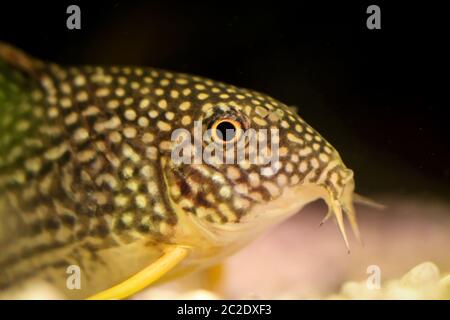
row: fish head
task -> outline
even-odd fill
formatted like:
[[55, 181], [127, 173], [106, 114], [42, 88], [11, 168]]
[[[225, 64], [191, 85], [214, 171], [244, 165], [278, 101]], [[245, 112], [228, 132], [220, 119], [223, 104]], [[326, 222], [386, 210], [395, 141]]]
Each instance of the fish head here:
[[354, 231], [359, 235], [352, 202], [354, 187], [353, 172], [345, 166], [336, 149], [302, 119], [295, 109], [262, 93], [239, 88], [199, 77], [183, 80], [186, 86], [197, 90], [187, 101], [176, 101], [178, 125], [172, 126], [171, 136], [170, 159], [163, 164], [167, 185], [172, 203], [178, 210], [193, 219], [196, 227], [209, 235], [209, 239], [223, 245], [251, 239], [273, 225], [300, 211], [305, 204], [321, 198], [328, 204], [329, 210], [327, 217], [334, 215], [347, 247], [348, 243], [342, 216], [347, 215]]

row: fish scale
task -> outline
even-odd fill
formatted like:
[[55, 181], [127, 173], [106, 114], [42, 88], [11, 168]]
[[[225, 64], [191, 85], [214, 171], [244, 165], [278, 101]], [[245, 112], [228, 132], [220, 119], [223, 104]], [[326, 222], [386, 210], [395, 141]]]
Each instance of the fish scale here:
[[[346, 168], [336, 150], [288, 106], [264, 94], [196, 76], [143, 67], [101, 66], [66, 67], [37, 60], [6, 44], [0, 44], [0, 249], [0, 288], [7, 288], [44, 275], [64, 291], [65, 277], [64, 269], [71, 264], [81, 265], [86, 278], [86, 287], [79, 296], [92, 294], [124, 279], [144, 267], [168, 245], [181, 245], [191, 248], [190, 258], [181, 268], [194, 269], [217, 261], [237, 250], [267, 227], [299, 211], [303, 205], [318, 198], [324, 198], [337, 219], [346, 241], [341, 212], [346, 213], [356, 231], [352, 202], [353, 186], [353, 172]], [[209, 130], [218, 121], [233, 121], [246, 130], [278, 129], [279, 159], [270, 167], [260, 157], [256, 163], [245, 160], [222, 164], [218, 159], [210, 163], [178, 163], [172, 158], [175, 145], [172, 132], [181, 128], [195, 137], [195, 123], [200, 122], [203, 130]], [[258, 152], [249, 144], [245, 149], [245, 156]], [[265, 152], [274, 150], [266, 146]]]

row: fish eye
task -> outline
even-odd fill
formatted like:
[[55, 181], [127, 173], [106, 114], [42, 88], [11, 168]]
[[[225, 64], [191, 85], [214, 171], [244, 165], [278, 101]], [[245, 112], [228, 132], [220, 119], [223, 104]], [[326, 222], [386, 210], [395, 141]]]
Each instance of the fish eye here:
[[225, 118], [227, 119], [220, 119], [215, 121], [211, 127], [212, 137], [215, 142], [222, 143], [230, 143], [234, 142], [240, 138], [242, 130], [242, 127], [239, 121], [232, 119]]

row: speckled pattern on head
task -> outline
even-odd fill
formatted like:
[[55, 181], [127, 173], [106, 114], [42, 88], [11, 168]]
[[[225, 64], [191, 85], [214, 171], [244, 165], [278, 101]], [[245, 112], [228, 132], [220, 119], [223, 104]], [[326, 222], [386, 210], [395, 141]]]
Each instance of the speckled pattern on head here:
[[[173, 243], [195, 246], [197, 233], [214, 233], [215, 246], [221, 246], [220, 236], [223, 232], [240, 234], [239, 223], [254, 225], [273, 213], [284, 218], [296, 212], [306, 203], [320, 197], [325, 198], [334, 214], [342, 208], [355, 226], [351, 197], [353, 190], [353, 172], [345, 167], [335, 149], [291, 108], [264, 94], [196, 76], [143, 67], [93, 66], [67, 67], [39, 62], [17, 50], [4, 45], [0, 49], [0, 164], [0, 288], [35, 275], [39, 271], [75, 263], [82, 265], [88, 259], [95, 261], [98, 250], [126, 246], [143, 239], [151, 243]], [[193, 132], [194, 121], [201, 121], [206, 130], [218, 119], [234, 119], [245, 129], [279, 129], [279, 161], [273, 166], [276, 170], [245, 161], [233, 164], [175, 164], [171, 159], [173, 144], [171, 134], [175, 129], [184, 128]], [[291, 201], [296, 197], [284, 196], [293, 190], [302, 198], [297, 205]], [[186, 221], [196, 221], [191, 225], [181, 225]], [[95, 267], [87, 273], [95, 275]], [[232, 236], [234, 243], [241, 236]], [[233, 245], [224, 240], [223, 246]]]

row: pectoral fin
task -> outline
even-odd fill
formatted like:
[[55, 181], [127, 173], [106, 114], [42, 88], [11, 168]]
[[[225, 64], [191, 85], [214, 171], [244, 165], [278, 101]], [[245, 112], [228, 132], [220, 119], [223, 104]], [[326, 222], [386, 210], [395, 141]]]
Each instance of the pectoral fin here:
[[150, 265], [129, 278], [121, 283], [94, 295], [88, 298], [88, 300], [100, 300], [123, 299], [128, 297], [142, 290], [159, 279], [179, 264], [188, 254], [188, 249], [180, 246], [173, 246], [168, 248], [160, 258]]

